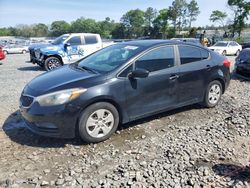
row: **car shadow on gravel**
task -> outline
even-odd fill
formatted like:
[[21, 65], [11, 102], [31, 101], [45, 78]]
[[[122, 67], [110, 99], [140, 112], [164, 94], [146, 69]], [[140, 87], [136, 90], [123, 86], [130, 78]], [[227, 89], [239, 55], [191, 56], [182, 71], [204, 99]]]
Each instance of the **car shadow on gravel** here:
[[17, 70], [22, 71], [43, 71], [45, 70], [41, 67], [39, 66], [34, 66], [36, 65], [32, 66], [29, 66], [17, 68]]
[[[25, 124], [23, 120], [19, 111], [15, 111], [17, 112], [12, 113], [5, 121], [3, 125], [3, 130], [5, 133], [12, 141], [22, 145], [25, 145], [34, 147], [51, 148], [56, 148], [65, 147], [66, 144], [78, 146], [79, 145], [89, 145], [85, 143], [79, 138], [69, 139], [51, 138], [37, 135], [33, 133], [25, 127]], [[153, 120], [162, 118], [183, 112], [195, 109], [198, 110], [203, 108], [201, 105], [197, 104], [195, 105], [188, 106], [173, 110], [165, 112], [145, 118], [135, 121], [121, 125], [118, 129], [119, 131], [128, 129], [129, 128], [134, 127], [141, 124], [149, 122]], [[125, 135], [119, 138], [126, 140], [126, 133], [120, 133]]]
[[216, 175], [220, 176], [224, 178], [229, 178], [235, 182], [235, 183], [240, 182], [238, 181], [250, 183], [250, 166], [241, 166], [233, 164], [217, 164], [212, 167], [212, 168]]
[[33, 133], [26, 128], [25, 125], [24, 121], [22, 119], [19, 111], [15, 111], [17, 112], [12, 113], [5, 121], [3, 125], [3, 130], [5, 133], [12, 141], [17, 143], [21, 145], [25, 145], [34, 147], [49, 148], [56, 148], [65, 147], [67, 143], [68, 144], [73, 145], [84, 145], [84, 143], [82, 143], [80, 139], [66, 139], [52, 138], [40, 136], [36, 134]]

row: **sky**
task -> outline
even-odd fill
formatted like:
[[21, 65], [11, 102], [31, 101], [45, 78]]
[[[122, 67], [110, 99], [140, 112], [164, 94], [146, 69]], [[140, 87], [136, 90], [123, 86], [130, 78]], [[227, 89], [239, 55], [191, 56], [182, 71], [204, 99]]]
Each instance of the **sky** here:
[[[4, 27], [15, 26], [19, 24], [30, 24], [41, 23], [50, 24], [54, 21], [59, 20], [64, 20], [70, 22], [75, 20], [80, 17], [91, 18], [98, 20], [98, 21], [103, 20], [108, 17], [118, 22], [122, 16], [124, 14], [129, 10], [138, 8], [145, 11], [148, 7], [152, 7], [158, 10], [162, 9], [167, 8], [172, 4], [172, 0], [0, 0], [0, 27]], [[213, 24], [209, 21], [209, 17], [213, 10], [219, 10], [229, 12], [229, 10], [227, 7], [227, 0], [197, 0], [201, 12], [199, 15], [196, 22], [192, 25], [197, 26], [204, 26]]]

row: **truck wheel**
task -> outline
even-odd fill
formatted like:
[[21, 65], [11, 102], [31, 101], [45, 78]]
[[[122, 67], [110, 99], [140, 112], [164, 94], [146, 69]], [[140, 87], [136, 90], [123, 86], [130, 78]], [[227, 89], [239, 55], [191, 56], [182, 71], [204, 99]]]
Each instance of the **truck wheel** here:
[[85, 142], [90, 143], [95, 143], [103, 141], [109, 138], [116, 130], [118, 126], [119, 122], [119, 114], [117, 110], [112, 104], [105, 102], [99, 102], [92, 105], [91, 105], [85, 109], [80, 118], [79, 125], [79, 132], [80, 136]]
[[44, 66], [45, 70], [49, 71], [62, 66], [62, 62], [56, 57], [50, 57], [46, 59], [44, 63]]

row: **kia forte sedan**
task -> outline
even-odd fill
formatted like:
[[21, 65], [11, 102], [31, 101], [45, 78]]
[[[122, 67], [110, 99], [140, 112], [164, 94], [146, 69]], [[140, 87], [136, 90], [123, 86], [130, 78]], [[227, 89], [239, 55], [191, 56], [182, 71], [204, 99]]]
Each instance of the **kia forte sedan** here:
[[37, 77], [27, 84], [22, 93], [20, 99], [20, 111], [29, 129], [34, 132], [41, 135], [55, 137], [72, 138], [78, 135], [86, 142], [91, 143], [103, 141], [110, 137], [116, 130], [118, 125], [155, 114], [168, 110], [196, 103], [202, 103], [207, 107], [213, 107], [217, 105], [229, 84], [230, 78], [230, 71], [229, 73], [230, 62], [224, 57], [199, 45], [184, 43], [176, 41], [152, 40], [141, 40], [122, 43], [107, 47], [73, 64], [68, 65], [41, 75]]

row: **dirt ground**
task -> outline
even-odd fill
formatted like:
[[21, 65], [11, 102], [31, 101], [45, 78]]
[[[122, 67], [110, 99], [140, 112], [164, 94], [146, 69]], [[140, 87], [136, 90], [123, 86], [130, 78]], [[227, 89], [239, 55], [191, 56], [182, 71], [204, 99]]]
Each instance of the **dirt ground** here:
[[[34, 134], [26, 129], [18, 111], [18, 100], [22, 89], [29, 80], [44, 72], [39, 67], [25, 62], [30, 59], [27, 55], [9, 55], [0, 67], [0, 127], [3, 127], [0, 131], [0, 187], [197, 187], [250, 187], [250, 167], [247, 166], [250, 155], [250, 82], [234, 76], [229, 87], [218, 106], [212, 109], [208, 109], [198, 105], [194, 105], [167, 112], [161, 114], [124, 125], [108, 140], [102, 143], [86, 145], [80, 139], [57, 139], [42, 137]], [[228, 57], [233, 63], [235, 57]]]

